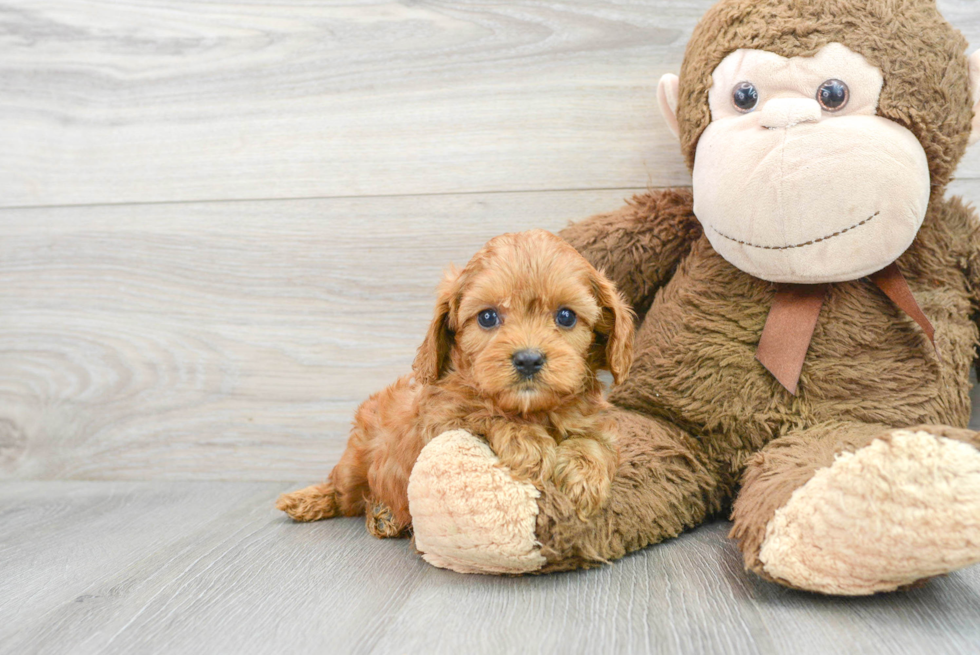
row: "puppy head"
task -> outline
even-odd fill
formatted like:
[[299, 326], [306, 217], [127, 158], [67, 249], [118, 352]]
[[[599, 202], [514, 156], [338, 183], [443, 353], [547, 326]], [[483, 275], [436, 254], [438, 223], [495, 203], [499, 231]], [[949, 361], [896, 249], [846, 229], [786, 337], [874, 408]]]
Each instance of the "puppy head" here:
[[609, 281], [564, 241], [543, 230], [497, 236], [478, 252], [462, 271], [449, 272], [440, 287], [435, 316], [413, 366], [418, 380], [431, 384], [452, 367], [505, 410], [524, 413], [548, 410], [569, 396], [584, 391], [594, 383], [596, 369], [610, 369], [617, 384], [626, 378], [632, 360], [633, 314]]

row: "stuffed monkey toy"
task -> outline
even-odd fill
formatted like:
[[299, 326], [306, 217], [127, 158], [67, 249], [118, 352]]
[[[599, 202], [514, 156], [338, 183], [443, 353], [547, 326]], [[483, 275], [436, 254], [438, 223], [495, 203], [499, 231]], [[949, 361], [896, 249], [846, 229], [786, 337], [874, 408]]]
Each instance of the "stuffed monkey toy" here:
[[618, 425], [621, 459], [608, 504], [584, 522], [552, 484], [537, 488], [512, 478], [478, 437], [459, 431], [442, 434], [422, 449], [409, 489], [417, 549], [434, 565], [463, 572], [538, 573], [598, 565], [673, 536], [717, 514], [728, 513], [747, 569], [777, 584], [831, 594], [858, 595], [899, 589], [980, 561], [980, 434], [965, 429], [970, 416], [970, 366], [975, 362], [980, 312], [980, 223], [959, 198], [944, 199], [945, 189], [970, 140], [980, 135], [980, 57], [966, 58], [967, 42], [940, 14], [933, 0], [720, 0], [696, 26], [678, 78], [669, 74], [660, 81], [659, 103], [693, 174], [693, 187], [637, 195], [624, 208], [571, 225], [560, 234], [614, 281], [637, 311], [636, 359], [627, 382], [611, 390]]

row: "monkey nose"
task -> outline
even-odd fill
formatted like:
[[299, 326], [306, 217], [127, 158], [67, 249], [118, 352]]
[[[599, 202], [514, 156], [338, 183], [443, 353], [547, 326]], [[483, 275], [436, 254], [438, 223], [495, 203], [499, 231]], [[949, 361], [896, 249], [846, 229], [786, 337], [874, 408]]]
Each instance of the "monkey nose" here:
[[513, 366], [522, 377], [529, 378], [538, 373], [545, 363], [545, 357], [540, 351], [531, 349], [526, 349], [514, 353], [512, 357], [512, 362]]
[[759, 122], [761, 126], [769, 129], [788, 128], [807, 122], [817, 122], [821, 119], [822, 113], [821, 107], [815, 99], [799, 98], [774, 98], [767, 101], [760, 111]]

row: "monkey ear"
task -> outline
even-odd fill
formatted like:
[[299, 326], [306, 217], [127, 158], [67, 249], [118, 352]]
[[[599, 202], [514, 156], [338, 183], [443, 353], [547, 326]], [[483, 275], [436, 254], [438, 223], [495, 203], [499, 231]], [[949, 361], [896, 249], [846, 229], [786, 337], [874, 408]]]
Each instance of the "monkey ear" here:
[[969, 57], [969, 72], [971, 99], [973, 103], [974, 116], [971, 124], [970, 145], [980, 140], [980, 50]]
[[675, 138], [679, 138], [679, 125], [677, 117], [677, 111], [679, 95], [679, 79], [677, 75], [667, 73], [662, 76], [659, 82], [658, 91], [658, 103], [663, 116], [671, 132]]
[[593, 292], [600, 307], [601, 314], [594, 328], [596, 335], [596, 345], [600, 350], [596, 358], [598, 367], [607, 369], [612, 373], [615, 384], [620, 384], [627, 379], [633, 361], [634, 313], [613, 285], [602, 272], [596, 271], [592, 279]]
[[417, 381], [422, 384], [431, 384], [438, 380], [447, 370], [449, 363], [449, 354], [454, 341], [453, 322], [452, 318], [454, 300], [458, 292], [460, 272], [452, 267], [446, 271], [437, 291], [437, 301], [433, 317], [425, 338], [418, 350], [412, 367]]

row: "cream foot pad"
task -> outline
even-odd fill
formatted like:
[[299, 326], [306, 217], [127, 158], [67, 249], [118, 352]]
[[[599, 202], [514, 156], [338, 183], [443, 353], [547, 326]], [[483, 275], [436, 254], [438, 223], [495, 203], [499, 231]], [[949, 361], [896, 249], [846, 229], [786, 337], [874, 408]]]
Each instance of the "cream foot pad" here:
[[541, 568], [547, 560], [540, 553], [534, 534], [538, 510], [537, 501], [539, 493], [532, 484], [515, 481], [505, 469], [496, 466], [498, 460], [486, 443], [465, 431], [457, 430], [441, 434], [423, 449], [411, 475], [408, 490], [416, 547], [430, 564], [464, 573], [527, 573]]
[[918, 431], [898, 430], [858, 451], [840, 455], [830, 467], [818, 471], [810, 481], [796, 491], [769, 523], [759, 557], [767, 573], [800, 588], [834, 594], [859, 595], [891, 590], [931, 576], [942, 574], [980, 561], [980, 451], [964, 443]]

